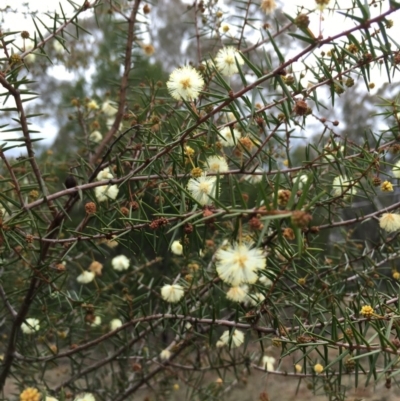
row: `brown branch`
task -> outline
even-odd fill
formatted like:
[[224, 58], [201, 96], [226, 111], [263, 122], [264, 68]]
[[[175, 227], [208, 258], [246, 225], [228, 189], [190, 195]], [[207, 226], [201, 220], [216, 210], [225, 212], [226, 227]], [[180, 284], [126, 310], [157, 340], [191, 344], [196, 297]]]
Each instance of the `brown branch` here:
[[[15, 101], [19, 116], [19, 122], [21, 126], [30, 163], [40, 189], [46, 199], [48, 192], [46, 185], [44, 181], [35, 157], [35, 153], [33, 150], [33, 144], [30, 137], [29, 129], [25, 112], [22, 102], [20, 91], [15, 88], [12, 84], [8, 82], [6, 78], [0, 73], [0, 84], [11, 94]], [[54, 216], [56, 211], [51, 201], [47, 200], [48, 205]]]
[[[198, 22], [198, 16], [200, 9], [199, 9], [197, 0], [195, 0], [194, 5], [193, 5], [195, 9], [194, 24], [195, 22], [195, 33], [197, 45], [197, 52], [198, 64], [200, 64], [202, 60], [201, 46], [199, 29]], [[200, 12], [200, 17], [201, 19], [202, 15]]]
[[132, 56], [132, 52], [134, 40], [134, 33], [137, 15], [141, 0], [135, 0], [130, 16], [128, 19], [128, 32], [126, 44], [126, 49], [124, 65], [124, 70], [119, 91], [119, 99], [118, 110], [113, 124], [109, 131], [106, 134], [103, 140], [99, 145], [94, 155], [91, 160], [92, 163], [96, 163], [106, 146], [110, 142], [117, 131], [122, 120], [125, 108], [130, 71], [131, 71]]
[[243, 21], [243, 22], [241, 25], [241, 31], [239, 37], [238, 46], [237, 44], [237, 49], [240, 50], [240, 49], [244, 35], [244, 31], [246, 26], [248, 22], [249, 11], [252, 1], [253, 0], [248, 0], [246, 7], [245, 15]]
[[[14, 320], [17, 316], [17, 313], [9, 301], [6, 293], [4, 290], [4, 289], [0, 284], [0, 297], [1, 297], [11, 316]], [[3, 268], [0, 273], [1, 275], [3, 272]]]
[[68, 379], [58, 385], [52, 390], [57, 393], [60, 389], [81, 378], [93, 371], [98, 369], [114, 360], [125, 351], [130, 349], [133, 345], [143, 338], [152, 331], [158, 324], [162, 323], [162, 319], [158, 320], [160, 321], [154, 323], [144, 330], [138, 335], [133, 338], [126, 344], [122, 346], [115, 352], [107, 357], [100, 360], [87, 367], [83, 370], [79, 371]]
[[15, 356], [16, 343], [16, 339], [18, 331], [25, 319], [26, 315], [33, 300], [35, 295], [36, 290], [40, 282], [38, 278], [35, 275], [31, 280], [30, 285], [25, 295], [24, 299], [20, 308], [14, 319], [9, 336], [9, 338], [5, 353], [4, 354], [3, 364], [2, 365], [3, 369], [0, 375], [0, 391], [2, 391], [11, 368], [11, 366]]
[[13, 183], [14, 189], [17, 195], [20, 202], [20, 208], [24, 208], [25, 203], [24, 201], [18, 181], [14, 173], [13, 169], [9, 163], [2, 149], [0, 149], [0, 156], [6, 166], [7, 169], [9, 173]]
[[25, 51], [21, 54], [21, 58], [23, 58], [34, 51], [35, 50], [42, 47], [53, 38], [57, 36], [60, 32], [64, 31], [81, 13], [89, 9], [94, 8], [99, 4], [100, 4], [101, 0], [95, 0], [92, 5], [88, 1], [84, 1], [82, 6], [81, 7], [71, 18], [66, 21], [51, 34], [45, 38], [40, 42], [38, 42], [36, 46], [31, 49]]

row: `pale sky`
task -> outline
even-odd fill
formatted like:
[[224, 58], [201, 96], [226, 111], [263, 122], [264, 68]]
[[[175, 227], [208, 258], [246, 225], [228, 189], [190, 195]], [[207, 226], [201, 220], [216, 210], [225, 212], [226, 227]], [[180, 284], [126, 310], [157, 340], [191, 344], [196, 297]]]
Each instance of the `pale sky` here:
[[[323, 15], [323, 20], [321, 26], [323, 36], [325, 37], [336, 34], [346, 29], [350, 28], [355, 25], [351, 20], [344, 17], [337, 13], [330, 13], [326, 10]], [[65, 13], [70, 16], [73, 9], [67, 0], [60, 0], [56, 2], [53, 0], [29, 0], [29, 5], [31, 10], [37, 10], [44, 23], [50, 23], [50, 18], [43, 14], [49, 11], [51, 15], [55, 11], [60, 12], [59, 3], [61, 3]], [[34, 31], [34, 25], [30, 16], [24, 16], [21, 14], [7, 13], [1, 24], [4, 30], [20, 31], [25, 30], [32, 32]], [[283, 5], [283, 12], [295, 16], [299, 7], [303, 6], [306, 10], [315, 8], [315, 0], [281, 0], [277, 2]], [[57, 129], [53, 124], [48, 122], [43, 126], [34, 128], [46, 132], [46, 145], [50, 145], [55, 137]], [[313, 13], [310, 17], [311, 22], [310, 28], [317, 37], [319, 33], [320, 21], [319, 13]], [[7, 5], [14, 9], [26, 2], [26, 0], [0, 0], [0, 9]], [[52, 70], [54, 75], [59, 76], [63, 79], [72, 79], [73, 75], [65, 70], [61, 65]], [[234, 16], [230, 16], [231, 12], [231, 8], [227, 7], [222, 0], [219, 0], [219, 5], [224, 14], [223, 20], [229, 23], [230, 19], [234, 20]], [[399, 38], [400, 34], [400, 24], [395, 23], [393, 28], [388, 31], [388, 35]], [[379, 88], [379, 84], [388, 81], [384, 74], [381, 78], [376, 68], [373, 78]], [[349, 0], [336, 0], [341, 7], [348, 7], [350, 2]], [[389, 0], [382, 0], [382, 10], [385, 11], [389, 8]], [[380, 7], [376, 7], [371, 9], [372, 17], [380, 13]], [[81, 15], [81, 17], [92, 15], [93, 11], [89, 10]], [[396, 16], [393, 14], [389, 17], [396, 22]], [[193, 0], [182, 0], [183, 4], [189, 1], [192, 5]], [[323, 50], [329, 50], [330, 46], [326, 46]], [[297, 66], [302, 69], [302, 64]], [[334, 4], [334, 0], [331, 0], [331, 4]], [[83, 1], [77, 1], [77, 3], [83, 3]], [[296, 64], [293, 67], [296, 72]], [[293, 55], [289, 54], [288, 58]], [[396, 12], [398, 16], [400, 12]], [[297, 51], [293, 50], [293, 54]]]

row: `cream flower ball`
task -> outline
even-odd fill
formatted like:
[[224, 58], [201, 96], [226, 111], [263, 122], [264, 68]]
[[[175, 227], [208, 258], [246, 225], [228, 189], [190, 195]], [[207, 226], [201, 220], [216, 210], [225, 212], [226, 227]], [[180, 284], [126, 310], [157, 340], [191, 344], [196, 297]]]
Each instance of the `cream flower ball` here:
[[267, 371], [271, 372], [275, 370], [274, 368], [274, 364], [276, 361], [276, 359], [274, 357], [265, 355], [262, 360], [262, 364], [265, 368]]
[[88, 109], [92, 110], [96, 110], [100, 108], [99, 107], [98, 103], [94, 100], [92, 99], [91, 101], [87, 103], [87, 105]]
[[275, 0], [262, 0], [260, 5], [260, 9], [267, 14], [271, 14], [276, 8], [277, 6]]
[[168, 349], [164, 349], [160, 354], [160, 358], [161, 360], [165, 360], [170, 358], [172, 354], [171, 353]]
[[236, 145], [241, 136], [241, 134], [237, 129], [233, 129], [232, 132], [230, 127], [225, 127], [219, 131], [220, 141], [222, 146], [225, 147], [231, 147]]
[[130, 262], [128, 258], [124, 255], [121, 255], [114, 257], [111, 262], [113, 269], [120, 272], [128, 269], [130, 265]]
[[111, 320], [110, 325], [111, 332], [112, 331], [113, 331], [117, 329], [123, 325], [122, 321], [119, 319], [118, 318]]
[[216, 184], [217, 178], [214, 176], [207, 176], [204, 174], [197, 178], [191, 178], [188, 183], [187, 187], [193, 197], [196, 201], [202, 205], [206, 205], [212, 203], [212, 198], [215, 198], [216, 194]]
[[229, 330], [224, 331], [217, 344], [220, 346], [229, 345], [230, 339], [232, 340], [231, 343], [231, 348], [235, 348], [240, 346], [243, 344], [244, 340], [244, 333], [238, 329], [234, 329], [231, 336]]
[[113, 173], [112, 175], [110, 167], [106, 167], [106, 168], [102, 170], [97, 174], [96, 179], [97, 180], [99, 181], [111, 179], [113, 178]]
[[400, 229], [400, 215], [396, 213], [384, 213], [379, 220], [380, 227], [384, 230], [388, 232], [394, 232]]
[[264, 171], [262, 169], [258, 168], [254, 171], [254, 174], [250, 174], [245, 176], [244, 179], [248, 182], [253, 185], [255, 185], [261, 182], [262, 180]]
[[171, 252], [176, 255], [182, 255], [183, 253], [183, 247], [179, 240], [178, 242], [176, 239], [176, 241], [173, 241], [172, 245], [171, 243]]
[[166, 85], [172, 97], [177, 100], [182, 100], [188, 101], [197, 99], [201, 91], [204, 86], [204, 81], [199, 72], [194, 68], [190, 66], [185, 66], [175, 70], [172, 72]]
[[93, 327], [97, 327], [101, 325], [102, 321], [102, 318], [99, 316], [95, 316], [94, 320], [92, 322], [88, 322], [89, 325]]
[[297, 188], [300, 190], [302, 190], [304, 186], [307, 182], [308, 180], [308, 176], [305, 174], [300, 174], [293, 179], [293, 183], [294, 185], [297, 184]]
[[242, 55], [237, 49], [232, 46], [228, 46], [219, 50], [215, 59], [216, 67], [220, 71], [222, 75], [229, 77], [239, 72], [237, 65], [243, 65], [244, 61]]
[[102, 105], [102, 112], [108, 117], [113, 117], [117, 113], [118, 109], [116, 108], [114, 103], [109, 101], [105, 101]]
[[34, 318], [27, 318], [23, 324], [22, 322], [21, 329], [24, 334], [32, 334], [40, 330], [40, 323], [38, 319]]
[[246, 286], [238, 286], [234, 287], [231, 287], [227, 293], [226, 295], [227, 299], [228, 299], [234, 302], [243, 302], [247, 299], [247, 295], [248, 287]]
[[227, 172], [229, 169], [227, 162], [225, 158], [221, 156], [211, 156], [206, 159], [206, 163], [208, 167], [208, 172], [211, 173], [220, 173]]
[[244, 284], [251, 284], [256, 282], [258, 278], [257, 270], [265, 269], [266, 265], [266, 257], [265, 253], [262, 249], [252, 248], [247, 244], [244, 243], [238, 244], [237, 243], [232, 246], [224, 247], [220, 248], [216, 253], [216, 269], [219, 276], [223, 281], [235, 287]]
[[161, 295], [163, 299], [167, 302], [171, 303], [175, 303], [179, 302], [184, 295], [184, 290], [182, 286], [177, 284], [172, 284], [174, 285], [164, 285], [161, 289]]
[[87, 284], [93, 281], [95, 277], [95, 273], [90, 271], [84, 271], [76, 278], [77, 282], [81, 284]]
[[392, 170], [394, 178], [400, 179], [400, 161], [399, 161], [393, 166]]
[[334, 178], [332, 185], [333, 189], [333, 196], [338, 196], [342, 195], [342, 193], [346, 191], [345, 197], [346, 196], [347, 197], [357, 194], [357, 190], [354, 185], [354, 181], [351, 181], [346, 175], [342, 175]]
[[95, 143], [99, 143], [103, 138], [102, 134], [97, 130], [95, 131], [93, 131], [89, 136], [89, 140]]
[[109, 199], [114, 200], [118, 197], [119, 190], [117, 185], [113, 185], [107, 186], [109, 185], [103, 185], [105, 186], [101, 186], [95, 187], [95, 195], [98, 201], [101, 202], [107, 201]]
[[76, 397], [75, 397], [74, 401], [96, 401], [95, 397], [90, 393], [84, 393], [80, 394]]

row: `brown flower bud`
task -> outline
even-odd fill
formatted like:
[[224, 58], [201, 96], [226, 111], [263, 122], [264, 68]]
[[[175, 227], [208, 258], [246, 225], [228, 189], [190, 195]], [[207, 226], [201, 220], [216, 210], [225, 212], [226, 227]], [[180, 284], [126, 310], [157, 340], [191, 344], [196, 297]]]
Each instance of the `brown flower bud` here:
[[93, 202], [89, 202], [85, 204], [85, 209], [86, 213], [90, 215], [91, 214], [95, 214], [96, 212], [96, 204]]
[[375, 186], [380, 186], [382, 181], [379, 177], [375, 176], [374, 178], [373, 176], [372, 183]]
[[134, 201], [131, 201], [129, 204], [130, 208], [131, 206], [132, 211], [135, 211], [139, 209], [139, 205], [138, 202]]
[[120, 211], [124, 216], [128, 216], [129, 214], [129, 209], [126, 207], [122, 207], [121, 206]]
[[283, 234], [284, 238], [290, 241], [294, 240], [295, 239], [295, 235], [293, 230], [290, 228], [286, 228], [283, 230]]
[[281, 206], [285, 207], [287, 204], [289, 200], [291, 195], [291, 191], [289, 190], [285, 190], [281, 189], [283, 190], [278, 190], [277, 196], [278, 194], [278, 205]]
[[297, 211], [293, 211], [292, 214], [291, 219], [294, 225], [301, 228], [305, 227], [309, 224], [312, 219], [312, 217], [309, 213], [303, 212], [305, 211], [295, 210]]
[[249, 221], [249, 225], [252, 230], [257, 231], [261, 230], [263, 227], [263, 225], [261, 221], [258, 217], [252, 217]]
[[299, 116], [303, 116], [306, 115], [308, 107], [307, 103], [303, 100], [297, 100], [296, 102], [293, 110], [295, 114]]
[[308, 15], [304, 14], [300, 14], [295, 18], [294, 22], [296, 26], [302, 29], [305, 29], [309, 27], [310, 21]]
[[184, 230], [185, 234], [190, 234], [192, 233], [194, 228], [193, 229], [193, 225], [188, 223], [188, 225], [187, 223], [184, 227]]

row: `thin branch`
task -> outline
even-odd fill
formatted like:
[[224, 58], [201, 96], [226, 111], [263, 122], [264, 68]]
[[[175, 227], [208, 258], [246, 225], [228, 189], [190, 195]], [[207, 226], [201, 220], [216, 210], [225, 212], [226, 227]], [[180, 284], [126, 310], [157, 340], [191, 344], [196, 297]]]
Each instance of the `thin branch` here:
[[[13, 319], [14, 319], [17, 317], [17, 313], [9, 301], [7, 295], [2, 286], [1, 284], [0, 286], [0, 296], [2, 299], [9, 312]], [[3, 272], [3, 268], [0, 273], [0, 276]]]
[[137, 16], [141, 0], [135, 0], [128, 22], [128, 32], [126, 44], [126, 48], [124, 66], [124, 70], [119, 91], [119, 95], [118, 110], [113, 124], [109, 131], [106, 134], [103, 140], [99, 145], [94, 155], [90, 161], [95, 164], [100, 157], [104, 149], [111, 140], [118, 129], [124, 113], [127, 95], [127, 91], [132, 61], [132, 52], [134, 41], [134, 35]]

